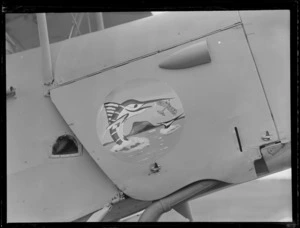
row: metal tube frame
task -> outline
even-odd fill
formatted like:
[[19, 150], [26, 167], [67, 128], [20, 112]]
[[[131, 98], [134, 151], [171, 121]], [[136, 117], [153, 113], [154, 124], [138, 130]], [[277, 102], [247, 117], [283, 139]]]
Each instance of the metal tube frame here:
[[44, 13], [38, 13], [36, 14], [37, 18], [38, 26], [39, 37], [42, 55], [42, 65], [43, 81], [45, 86], [47, 86], [51, 85], [54, 81], [54, 77], [52, 65], [51, 55], [49, 39], [47, 25], [46, 14]]

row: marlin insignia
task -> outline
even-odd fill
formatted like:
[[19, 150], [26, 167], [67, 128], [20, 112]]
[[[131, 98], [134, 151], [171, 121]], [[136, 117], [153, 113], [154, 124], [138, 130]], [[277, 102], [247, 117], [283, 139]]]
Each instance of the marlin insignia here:
[[104, 107], [107, 115], [108, 121], [109, 126], [107, 128], [109, 131], [112, 138], [116, 144], [121, 145], [128, 142], [128, 137], [124, 136], [123, 127], [124, 123], [130, 118], [143, 112], [147, 109], [152, 107], [151, 103], [154, 103], [160, 101], [172, 99], [173, 98], [163, 98], [159, 99], [155, 99], [146, 101], [140, 101], [132, 99], [127, 100], [120, 104], [118, 103], [112, 102], [108, 102], [104, 103]]

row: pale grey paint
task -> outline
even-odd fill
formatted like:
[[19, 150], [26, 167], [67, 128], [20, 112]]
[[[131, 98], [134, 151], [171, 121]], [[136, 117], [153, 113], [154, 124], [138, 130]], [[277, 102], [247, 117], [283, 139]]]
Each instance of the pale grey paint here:
[[80, 36], [63, 43], [55, 67], [55, 76], [59, 84], [77, 79], [85, 76], [133, 59], [152, 54], [167, 48], [171, 48], [175, 46], [210, 33], [234, 24], [240, 22], [240, 19], [237, 12], [173, 12], [153, 17], [149, 17], [129, 23], [103, 30], [99, 32], [91, 33], [84, 36]]
[[[274, 136], [272, 140], [277, 140], [275, 127], [272, 119], [242, 27], [238, 26], [207, 37], [212, 63], [182, 70], [171, 71], [158, 68], [159, 63], [169, 55], [199, 41], [195, 41], [181, 46], [128, 64], [105, 72], [52, 90], [50, 96], [60, 112], [68, 123], [74, 123], [71, 128], [97, 163], [123, 192], [134, 198], [144, 200], [151, 200], [163, 197], [194, 181], [205, 179], [215, 179], [233, 183], [239, 183], [257, 178], [253, 164], [253, 160], [260, 158], [257, 147], [265, 143], [261, 138], [266, 129]], [[106, 95], [117, 86], [133, 78], [154, 78], [165, 82], [175, 90], [182, 102], [186, 116], [186, 122], [179, 141], [172, 151], [157, 161], [163, 167], [158, 175], [152, 175], [148, 176], [150, 164], [131, 164], [120, 161], [103, 148], [96, 133], [96, 124], [97, 114], [103, 103]], [[235, 125], [239, 130], [244, 150], [243, 154], [237, 149], [233, 132]], [[169, 39], [173, 39], [170, 34]], [[143, 39], [138, 41], [143, 43]]]
[[[16, 88], [17, 96], [7, 100], [7, 222], [48, 222], [53, 221], [58, 222], [71, 221], [99, 209], [115, 195], [118, 190], [91, 158], [85, 149], [81, 156], [68, 158], [50, 158], [51, 148], [58, 136], [65, 134], [73, 134], [49, 98], [44, 96], [41, 62], [41, 48], [37, 48], [15, 54], [7, 55], [6, 64], [6, 78], [8, 87], [12, 85]], [[53, 59], [55, 60], [59, 45], [51, 45]]]
[[279, 136], [282, 141], [287, 142], [291, 140], [290, 91], [290, 14], [289, 10], [271, 10], [267, 11], [261, 10], [259, 11], [241, 11], [240, 13], [248, 39], [264, 88], [271, 109], [273, 114], [278, 131]]

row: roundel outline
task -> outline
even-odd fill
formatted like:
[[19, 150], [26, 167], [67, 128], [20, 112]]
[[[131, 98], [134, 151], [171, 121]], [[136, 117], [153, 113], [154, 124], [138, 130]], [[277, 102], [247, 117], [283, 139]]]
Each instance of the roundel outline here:
[[123, 161], [133, 163], [151, 163], [171, 151], [180, 139], [180, 135], [185, 123], [185, 115], [183, 107], [179, 97], [173, 89], [165, 83], [155, 79], [144, 78], [142, 79], [138, 78], [127, 81], [123, 84], [116, 87], [106, 96], [103, 104], [101, 105], [97, 115], [97, 133], [99, 140], [102, 145], [110, 154]]

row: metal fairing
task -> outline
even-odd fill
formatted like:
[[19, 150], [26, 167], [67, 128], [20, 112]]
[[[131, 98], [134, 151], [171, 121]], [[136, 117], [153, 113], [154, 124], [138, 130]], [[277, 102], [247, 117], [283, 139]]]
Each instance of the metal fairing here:
[[[78, 138], [99, 166], [122, 191], [133, 198], [141, 200], [153, 200], [161, 198], [195, 181], [207, 179], [213, 179], [231, 183], [240, 183], [257, 178], [253, 161], [261, 158], [258, 147], [265, 143], [260, 137], [267, 131], [272, 135], [270, 142], [278, 140], [274, 124], [242, 26], [237, 25], [230, 28], [205, 36], [211, 59], [210, 63], [177, 70], [161, 69], [159, 64], [178, 51], [203, 40], [195, 40], [112, 69], [51, 90], [51, 98], [59, 111]], [[174, 115], [165, 110], [166, 116], [158, 114], [158, 102], [169, 100], [171, 104], [178, 112]], [[168, 123], [183, 112], [185, 117], [174, 122], [178, 126], [172, 133], [163, 135], [164, 129], [162, 123]], [[140, 39], [134, 39], [136, 45], [140, 48], [147, 46], [147, 42]], [[99, 52], [99, 56], [111, 55], [110, 50]], [[128, 144], [133, 137], [144, 138], [142, 141], [138, 139]], [[195, 25], [189, 29], [199, 30], [199, 25]], [[145, 128], [146, 123], [151, 123], [151, 128]], [[167, 146], [166, 153], [160, 151]], [[107, 141], [112, 146], [104, 146]], [[174, 35], [167, 38], [173, 40]], [[126, 55], [121, 51], [119, 55]], [[159, 39], [154, 42], [159, 44]], [[161, 137], [161, 142], [156, 141]]]
[[185, 49], [179, 51], [179, 52], [175, 53], [164, 61], [159, 65], [161, 68], [168, 69], [183, 69], [196, 66], [199, 65], [205, 64], [211, 62], [211, 61], [206, 41], [205, 40], [203, 41], [198, 43], [194, 45], [190, 46]]
[[[6, 56], [6, 66], [7, 84], [17, 89], [15, 97], [7, 99], [7, 222], [54, 222], [71, 221], [101, 208], [117, 193], [117, 189], [85, 150], [80, 156], [64, 158], [51, 158], [50, 154], [53, 145], [57, 137], [66, 134], [74, 135], [49, 98], [44, 96], [41, 67], [40, 48]], [[52, 45], [52, 52], [54, 61], [59, 49], [59, 45]]]
[[123, 64], [134, 59], [153, 54], [164, 49], [168, 49], [172, 47], [216, 31], [240, 22], [238, 12], [226, 12], [172, 12], [157, 16], [146, 18], [107, 29], [99, 32], [92, 33], [62, 42], [61, 48], [56, 63], [55, 71], [56, 81], [60, 84], [75, 80], [120, 64]]

